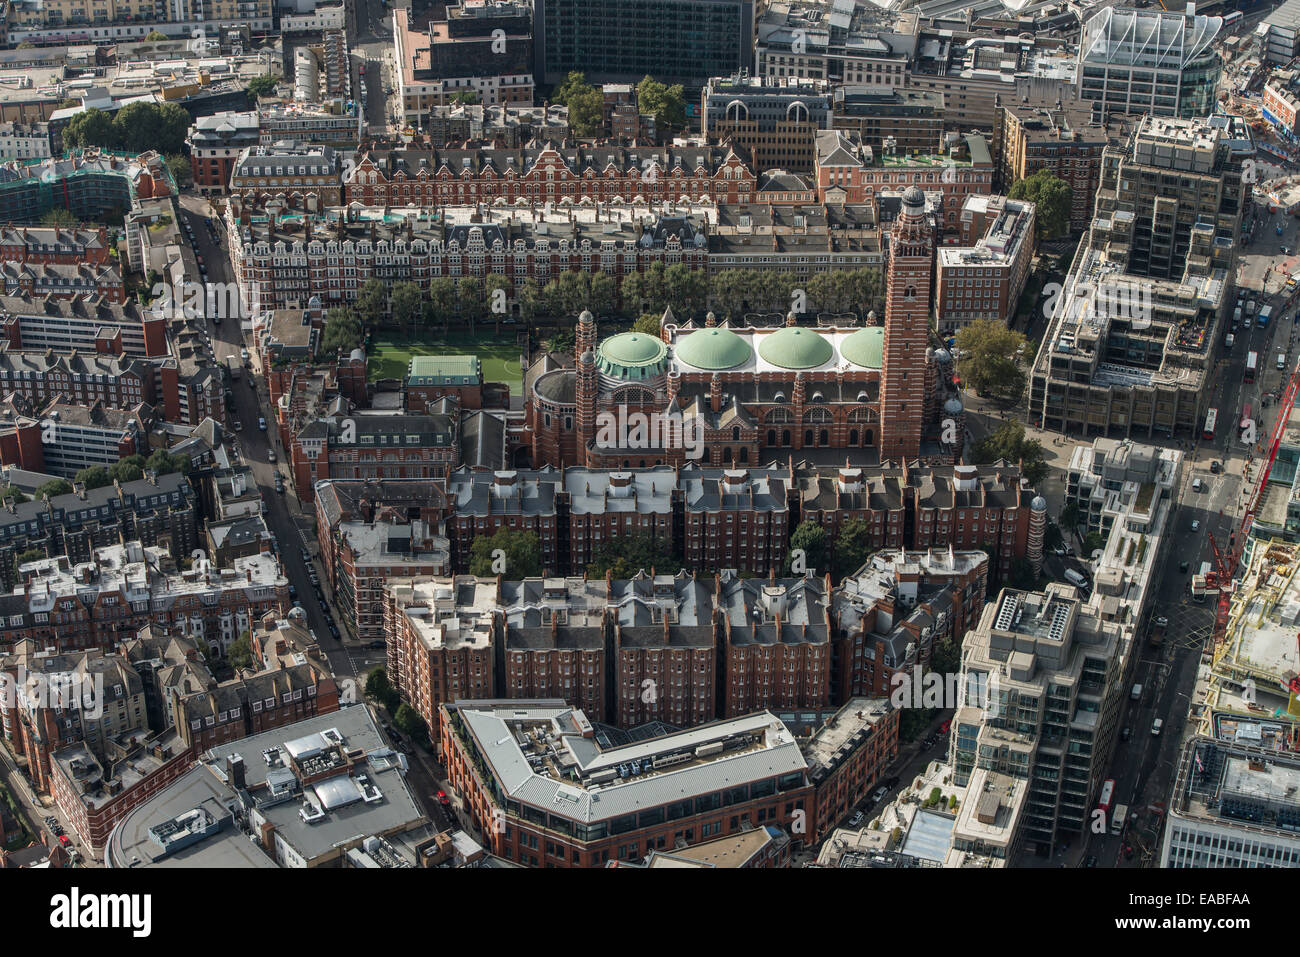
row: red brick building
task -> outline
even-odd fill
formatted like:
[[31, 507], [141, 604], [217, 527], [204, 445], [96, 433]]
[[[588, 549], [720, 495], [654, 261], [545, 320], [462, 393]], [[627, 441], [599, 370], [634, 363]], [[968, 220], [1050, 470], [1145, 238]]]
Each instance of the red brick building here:
[[345, 204], [442, 206], [497, 202], [535, 204], [550, 202], [633, 202], [638, 197], [647, 204], [711, 199], [716, 203], [744, 203], [753, 200], [756, 178], [737, 154], [724, 147], [613, 147], [558, 148], [548, 145], [529, 149], [505, 149], [366, 152], [344, 178]]
[[882, 431], [880, 453], [883, 460], [911, 461], [920, 455], [926, 400], [926, 374], [921, 360], [928, 345], [932, 278], [934, 271], [934, 246], [932, 229], [926, 217], [924, 195], [919, 188], [911, 187], [904, 193], [902, 209], [893, 227], [886, 292], [886, 310], [879, 412], [882, 421], [888, 421], [892, 427]]
[[0, 262], [39, 265], [59, 264], [109, 266], [112, 262], [110, 241], [106, 226], [51, 227], [23, 225], [8, 225], [0, 228]]

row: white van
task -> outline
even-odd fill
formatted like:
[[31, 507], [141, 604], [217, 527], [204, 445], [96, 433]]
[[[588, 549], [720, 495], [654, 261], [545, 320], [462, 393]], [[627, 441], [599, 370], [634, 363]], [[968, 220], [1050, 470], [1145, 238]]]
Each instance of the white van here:
[[1235, 338], [1233, 334], [1230, 333], [1225, 336], [1225, 347], [1230, 350], [1234, 347], [1235, 343]]
[[1153, 722], [1151, 730], [1151, 734], [1154, 736], [1159, 736], [1163, 726], [1163, 719], [1157, 717]]
[[1136, 683], [1132, 688], [1130, 698], [1135, 701], [1142, 699], [1141, 698], [1143, 687], [1141, 683]]
[[1066, 580], [1077, 587], [1084, 588], [1088, 587], [1088, 581], [1083, 575], [1073, 569], [1065, 569], [1064, 576]]
[[1235, 329], [1242, 321], [1242, 306], [1236, 306], [1232, 322]]
[[1286, 357], [1285, 353], [1279, 353], [1277, 357], [1277, 369], [1284, 370], [1286, 365]]

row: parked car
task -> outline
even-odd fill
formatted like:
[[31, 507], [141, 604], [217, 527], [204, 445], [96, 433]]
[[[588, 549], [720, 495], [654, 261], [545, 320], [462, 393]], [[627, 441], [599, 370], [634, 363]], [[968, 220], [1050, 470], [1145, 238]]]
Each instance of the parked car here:
[[856, 827], [860, 825], [865, 816], [863, 812], [858, 811], [849, 819], [848, 824], [849, 827]]
[[276, 452], [272, 449], [268, 449], [267, 459], [268, 463], [274, 464], [276, 461]]
[[1122, 729], [1121, 734], [1121, 740], [1128, 741], [1131, 737], [1131, 728], [1126, 726]]
[[1157, 717], [1153, 722], [1151, 730], [1151, 734], [1154, 736], [1160, 736], [1163, 726], [1163, 719]]
[[1191, 532], [1199, 532], [1200, 528], [1200, 524], [1199, 520], [1193, 520], [1191, 524]]
[[939, 732], [942, 734], [948, 734], [950, 730], [951, 726], [951, 719], [945, 721], [940, 725]]
[[450, 799], [444, 790], [440, 789], [436, 792], [436, 798], [439, 804], [444, 807], [449, 807], [451, 803]]
[[267, 431], [267, 426], [265, 417], [259, 417], [258, 424], [259, 430], [263, 431]]
[[873, 792], [871, 796], [871, 801], [874, 803], [879, 801], [885, 797], [889, 790], [886, 786], [882, 785]]
[[68, 847], [71, 843], [68, 837], [62, 833], [58, 835], [60, 843], [65, 847]]

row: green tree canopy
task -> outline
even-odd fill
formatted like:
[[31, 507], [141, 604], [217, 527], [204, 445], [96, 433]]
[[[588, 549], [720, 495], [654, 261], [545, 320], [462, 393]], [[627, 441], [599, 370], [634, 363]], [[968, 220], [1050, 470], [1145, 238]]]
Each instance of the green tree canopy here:
[[[822, 573], [827, 570], [827, 535], [825, 530], [820, 524], [810, 521], [804, 521], [798, 525], [791, 537], [790, 549], [785, 566], [787, 574], [798, 576], [807, 571]], [[803, 571], [796, 570], [796, 554], [801, 549], [803, 553]]]
[[190, 181], [192, 174], [192, 168], [188, 158], [178, 154], [174, 154], [166, 157], [165, 161], [170, 172], [179, 187], [183, 187]]
[[112, 484], [113, 480], [107, 468], [102, 466], [93, 466], [81, 470], [76, 473], [74, 480], [83, 484], [87, 490], [102, 488]]
[[16, 504], [20, 504], [30, 500], [28, 496], [15, 486], [8, 486], [0, 491], [0, 503], [11, 500]]
[[404, 702], [398, 706], [393, 718], [393, 724], [395, 728], [414, 742], [423, 745], [428, 744], [428, 731], [427, 726], [422, 717], [412, 708]]
[[121, 483], [135, 481], [141, 478], [147, 461], [142, 455], [134, 454], [118, 461], [107, 468], [110, 478]]
[[662, 574], [673, 574], [680, 569], [672, 550], [670, 542], [647, 531], [604, 541], [593, 550], [593, 560], [587, 570], [590, 578], [604, 578], [608, 570], [616, 581], [633, 578], [640, 570]]
[[603, 124], [604, 98], [602, 92], [587, 82], [583, 73], [575, 71], [569, 73], [567, 79], [554, 91], [553, 98], [555, 102], [568, 107], [569, 113], [569, 126], [573, 133], [579, 136], [593, 136], [600, 130]]
[[147, 42], [157, 42], [164, 41], [167, 39], [166, 35], [157, 30], [152, 30], [145, 36], [144, 40]]
[[1034, 203], [1037, 235], [1041, 239], [1050, 239], [1068, 232], [1072, 198], [1072, 187], [1066, 182], [1044, 168], [1036, 171], [1030, 176], [1015, 183], [1009, 193], [1010, 198]]
[[648, 312], [640, 315], [633, 324], [632, 331], [639, 333], [653, 336], [658, 338], [660, 334], [661, 316], [654, 313]]
[[36, 498], [38, 501], [42, 499], [46, 496], [53, 497], [71, 493], [73, 490], [71, 483], [64, 479], [56, 479], [39, 486], [36, 491]]
[[245, 631], [228, 647], [227, 658], [231, 666], [236, 670], [252, 667], [253, 661], [250, 632]]
[[326, 316], [326, 321], [322, 337], [322, 350], [331, 356], [339, 351], [350, 352], [358, 347], [361, 341], [361, 323], [355, 312], [349, 307], [341, 306], [330, 309]]
[[[502, 528], [491, 536], [480, 536], [472, 542], [470, 556], [470, 573], [475, 576], [489, 577], [501, 574], [512, 580], [542, 575], [544, 568], [541, 557], [540, 540], [535, 532]], [[504, 558], [504, 568], [497, 562], [497, 558]]]
[[958, 370], [964, 382], [979, 394], [1009, 405], [1015, 404], [1024, 392], [1026, 377], [1020, 366], [1021, 349], [1027, 350], [1027, 342], [1024, 335], [993, 319], [978, 319], [964, 326], [957, 332], [956, 343], [959, 353]]
[[406, 328], [409, 332], [411, 328], [420, 317], [422, 310], [422, 295], [419, 286], [413, 282], [398, 282], [393, 285], [391, 292], [391, 305], [392, 317], [395, 325]]
[[87, 146], [98, 146], [106, 148], [114, 148], [116, 144], [112, 114], [95, 108], [91, 108], [71, 117], [62, 134], [65, 147], [75, 149]]
[[637, 108], [640, 113], [653, 115], [659, 125], [671, 127], [683, 127], [686, 121], [683, 86], [679, 84], [668, 86], [647, 75], [637, 84]]
[[1003, 459], [1012, 464], [1019, 462], [1023, 465], [1022, 475], [1032, 485], [1036, 485], [1047, 475], [1049, 468], [1046, 462], [1046, 454], [1038, 441], [1026, 437], [1024, 425], [1017, 421], [1008, 421], [975, 446], [972, 456], [976, 464], [990, 464]]
[[356, 313], [364, 323], [372, 325], [378, 324], [385, 314], [388, 307], [388, 290], [383, 280], [373, 278], [365, 281], [359, 289], [354, 308]]
[[181, 454], [175, 455], [163, 449], [159, 449], [152, 452], [145, 466], [159, 475], [181, 472], [187, 475], [192, 468], [192, 461], [189, 456]]
[[834, 565], [833, 572], [837, 580], [855, 572], [867, 562], [874, 550], [872, 543], [871, 530], [862, 519], [854, 517], [850, 519], [842, 525], [834, 541]]
[[372, 670], [367, 676], [364, 688], [364, 693], [367, 697], [379, 702], [392, 714], [396, 711], [400, 703], [400, 695], [387, 678], [386, 669], [381, 666]]
[[69, 227], [76, 224], [77, 219], [68, 209], [61, 207], [55, 207], [46, 211], [41, 218], [41, 224], [45, 226]]
[[278, 84], [277, 78], [269, 73], [254, 78], [248, 83], [247, 92], [250, 98], [254, 102], [258, 99], [268, 97], [273, 94]]

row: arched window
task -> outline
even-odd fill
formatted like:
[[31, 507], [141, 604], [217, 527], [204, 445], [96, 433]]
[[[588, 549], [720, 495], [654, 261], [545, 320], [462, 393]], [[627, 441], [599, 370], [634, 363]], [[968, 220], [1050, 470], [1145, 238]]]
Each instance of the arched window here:
[[858, 429], [851, 429], [849, 432], [849, 446], [857, 446], [858, 442]]
[[748, 446], [742, 446], [740, 449], [739, 461], [743, 464], [749, 462]]
[[805, 431], [804, 445], [811, 448], [814, 444], [814, 435], [813, 430], [810, 429]]
[[739, 427], [733, 427], [732, 434], [732, 442], [740, 442], [740, 431], [741, 431]]
[[773, 429], [769, 429], [767, 435], [767, 446], [776, 446], [776, 431]]
[[790, 430], [783, 430], [782, 435], [782, 446], [789, 446], [791, 443], [790, 434]]
[[828, 430], [822, 429], [819, 434], [819, 445], [824, 447], [829, 445], [828, 434]]

